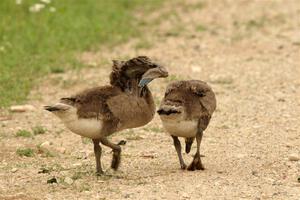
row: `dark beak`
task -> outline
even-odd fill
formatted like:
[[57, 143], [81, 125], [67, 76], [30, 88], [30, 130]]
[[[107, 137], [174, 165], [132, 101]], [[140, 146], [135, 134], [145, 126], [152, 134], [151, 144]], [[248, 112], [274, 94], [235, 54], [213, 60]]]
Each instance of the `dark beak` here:
[[44, 109], [50, 112], [57, 111], [59, 111], [61, 109], [53, 106], [44, 106]]
[[150, 69], [146, 72], [143, 75], [141, 80], [140, 81], [138, 86], [140, 87], [144, 87], [148, 84], [153, 80], [157, 78], [163, 78], [168, 77], [168, 71], [162, 66], [158, 66], [158, 67]]
[[165, 111], [161, 109], [160, 109], [156, 112], [160, 115]]
[[177, 114], [182, 113], [180, 111], [174, 110], [166, 110], [160, 109], [156, 112], [160, 115], [164, 115]]

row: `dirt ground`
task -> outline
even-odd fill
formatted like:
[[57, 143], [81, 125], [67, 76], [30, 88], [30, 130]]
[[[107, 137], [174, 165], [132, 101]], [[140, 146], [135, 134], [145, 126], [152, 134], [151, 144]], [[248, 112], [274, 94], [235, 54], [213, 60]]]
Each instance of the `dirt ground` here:
[[[10, 120], [0, 121], [0, 199], [229, 199], [265, 199], [300, 200], [300, 161], [289, 161], [289, 155], [294, 154], [300, 156], [300, 13], [300, 4], [298, 0], [268, 0], [262, 1], [234, 0], [208, 1], [191, 1], [187, 3], [169, 2], [156, 12], [144, 17], [145, 33], [142, 40], [134, 39], [113, 49], [105, 48], [98, 52], [87, 52], [79, 56], [89, 67], [79, 71], [72, 71], [62, 74], [54, 74], [43, 79], [30, 95], [28, 103], [36, 107], [35, 112], [11, 113], [3, 112], [1, 116], [9, 116]], [[57, 118], [43, 110], [42, 106], [56, 102], [60, 97], [64, 97], [86, 88], [107, 83], [112, 59], [127, 58], [138, 55], [146, 55], [162, 62], [168, 69], [171, 75], [167, 80], [154, 80], [150, 87], [157, 103], [161, 100], [167, 84], [172, 81], [184, 79], [198, 79], [206, 81], [211, 85], [216, 94], [218, 104], [209, 127], [204, 134], [201, 151], [205, 156], [202, 160], [207, 170], [191, 172], [181, 170], [171, 138], [163, 130], [158, 116], [145, 127], [114, 134], [111, 139], [116, 142], [122, 139], [127, 140], [127, 144], [122, 147], [122, 163], [119, 171], [115, 172], [109, 168], [112, 155], [111, 150], [105, 147], [102, 158], [106, 176], [95, 177], [95, 164], [92, 143], [68, 131]], [[29, 130], [37, 125], [45, 127], [47, 133], [29, 137], [16, 137], [16, 132], [21, 129]], [[16, 149], [25, 147], [34, 149], [33, 157], [18, 156]], [[45, 147], [50, 151], [43, 151], [37, 146], [47, 141], [52, 144]], [[191, 162], [195, 144], [189, 155], [184, 154], [186, 163]], [[57, 178], [58, 183], [48, 184], [47, 179]]]

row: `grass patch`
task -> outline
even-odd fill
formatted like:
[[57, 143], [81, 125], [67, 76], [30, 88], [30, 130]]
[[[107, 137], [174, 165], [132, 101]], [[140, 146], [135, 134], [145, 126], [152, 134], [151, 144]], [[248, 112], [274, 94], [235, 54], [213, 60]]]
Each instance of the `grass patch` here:
[[[56, 0], [52, 0], [50, 4], [43, 3], [38, 0], [25, 0], [20, 4], [16, 4], [16, 1], [0, 1], [0, 93], [0, 107], [5, 107], [14, 103], [19, 103], [25, 100], [30, 90], [39, 77], [46, 75], [48, 73], [62, 73], [69, 68], [79, 68], [83, 65], [76, 60], [76, 54], [85, 51], [97, 50], [102, 45], [114, 45], [127, 40], [131, 37], [139, 35], [138, 26], [138, 19], [134, 17], [135, 11], [152, 10], [160, 5], [162, 1], [158, 0], [147, 1], [139, 0], [122, 0], [118, 1], [96, 0], [66, 0], [62, 1]], [[37, 3], [43, 4], [43, 8], [38, 11], [32, 7]]]
[[33, 136], [31, 132], [26, 130], [18, 130], [16, 134], [16, 137], [27, 137], [28, 138]]
[[42, 157], [55, 157], [55, 153], [54, 153], [47, 149], [42, 147], [39, 145], [35, 146], [37, 147], [37, 152], [39, 155], [40, 153]]
[[36, 126], [32, 128], [32, 131], [34, 135], [46, 134], [44, 133], [46, 133], [46, 129], [44, 127], [40, 126]]
[[207, 30], [207, 29], [208, 28], [203, 25], [197, 25], [196, 27], [196, 31], [201, 32], [203, 32]]
[[33, 149], [29, 148], [18, 148], [16, 152], [17, 154], [18, 155], [24, 157], [22, 156], [29, 157], [33, 157], [34, 156], [34, 152]]
[[55, 66], [57, 67], [51, 67], [50, 69], [51, 73], [56, 73], [57, 74], [66, 72], [64, 71], [66, 70], [62, 67], [59, 67]]

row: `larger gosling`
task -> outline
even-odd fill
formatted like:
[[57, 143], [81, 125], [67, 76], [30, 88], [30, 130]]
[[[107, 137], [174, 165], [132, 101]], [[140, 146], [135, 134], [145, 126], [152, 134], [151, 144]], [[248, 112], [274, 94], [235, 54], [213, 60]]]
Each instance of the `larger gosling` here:
[[[158, 111], [157, 111], [161, 119], [164, 129], [172, 136], [174, 144], [180, 163], [181, 169], [187, 169], [191, 171], [198, 170], [204, 170], [204, 167], [201, 161], [200, 154], [200, 146], [204, 130], [206, 129], [216, 108], [216, 100], [215, 95], [210, 86], [205, 82], [197, 80], [190, 80], [188, 81], [178, 81], [170, 84], [167, 88], [165, 94]], [[185, 137], [186, 146], [185, 151], [189, 153], [193, 142], [196, 137], [197, 149], [192, 162], [188, 167], [184, 162], [181, 152], [181, 144], [178, 137]]]
[[121, 147], [109, 141], [106, 137], [116, 132], [131, 128], [139, 127], [144, 125], [151, 121], [155, 113], [155, 106], [152, 95], [147, 86], [148, 83], [154, 79], [162, 77], [167, 77], [168, 73], [164, 67], [152, 61], [147, 57], [140, 56], [126, 61], [114, 61], [110, 78], [110, 85], [97, 87], [85, 90], [73, 96], [61, 98], [60, 102], [50, 106], [46, 106], [45, 109], [51, 112], [61, 119], [65, 126], [73, 132], [79, 135], [93, 139], [97, 174], [102, 174], [103, 172], [101, 165], [101, 148], [100, 143], [113, 149], [113, 155], [111, 167], [116, 170], [120, 164]]

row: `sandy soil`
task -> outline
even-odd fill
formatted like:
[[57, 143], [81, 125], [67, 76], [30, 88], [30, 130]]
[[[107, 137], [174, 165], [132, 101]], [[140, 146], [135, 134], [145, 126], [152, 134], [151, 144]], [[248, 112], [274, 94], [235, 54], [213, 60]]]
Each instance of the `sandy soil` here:
[[[43, 79], [30, 95], [28, 103], [38, 108], [33, 112], [13, 113], [2, 112], [2, 115], [11, 116], [10, 120], [0, 121], [0, 199], [231, 199], [283, 199], [300, 200], [300, 184], [297, 180], [300, 175], [300, 161], [292, 161], [288, 159], [290, 154], [300, 155], [300, 65], [300, 5], [298, 0], [251, 1], [241, 0], [208, 1], [190, 1], [186, 3], [170, 2], [158, 11], [145, 17], [145, 34], [141, 41], [134, 39], [113, 49], [104, 49], [95, 53], [87, 52], [79, 57], [90, 66], [80, 71], [73, 71], [62, 74], [55, 74]], [[106, 84], [110, 70], [110, 59], [125, 58], [138, 55], [147, 55], [160, 61], [167, 67], [171, 75], [168, 79], [154, 81], [150, 86], [158, 104], [167, 85], [170, 81], [185, 79], [198, 79], [206, 81], [212, 86], [217, 95], [218, 107], [206, 132], [201, 147], [205, 171], [188, 172], [180, 170], [177, 156], [170, 137], [164, 133], [157, 115], [151, 123], [144, 127], [115, 134], [111, 138], [114, 142], [126, 138], [127, 144], [123, 147], [121, 168], [116, 173], [109, 168], [112, 154], [110, 149], [104, 147], [102, 160], [107, 175], [99, 177], [95, 176], [95, 166], [92, 143], [66, 130], [59, 120], [50, 114], [42, 110], [42, 106], [56, 101], [60, 98], [89, 87]], [[30, 138], [16, 137], [16, 132], [20, 129], [30, 130], [37, 125], [45, 127], [48, 132]], [[34, 148], [34, 157], [22, 157], [16, 154], [16, 150], [23, 147]], [[47, 148], [49, 152], [39, 150], [38, 145], [47, 141], [51, 143]], [[189, 155], [183, 154], [187, 164], [191, 162], [195, 146]], [[57, 178], [58, 183], [46, 184], [53, 177]], [[49, 170], [42, 174], [42, 168]], [[171, 14], [172, 8], [175, 13]]]

